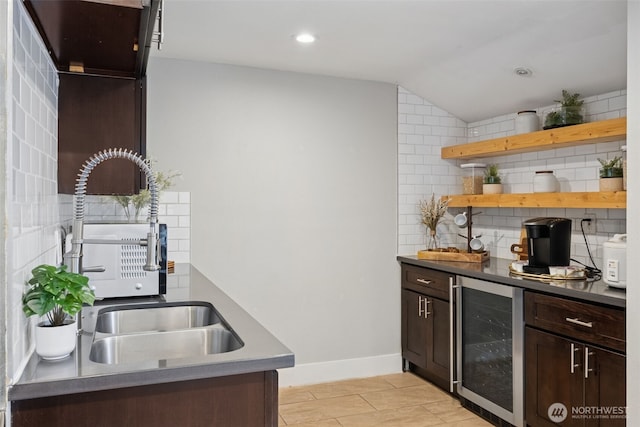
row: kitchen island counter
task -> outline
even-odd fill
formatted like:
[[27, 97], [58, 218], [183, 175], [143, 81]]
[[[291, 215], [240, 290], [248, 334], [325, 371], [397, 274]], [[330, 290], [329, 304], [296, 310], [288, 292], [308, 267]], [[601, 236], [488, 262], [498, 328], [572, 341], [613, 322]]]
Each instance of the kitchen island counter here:
[[[118, 303], [149, 303], [189, 301], [203, 301], [210, 302], [244, 343], [242, 348], [225, 353], [207, 355], [195, 360], [189, 359], [159, 360], [133, 363], [107, 364], [93, 362], [88, 358], [94, 334], [84, 333], [79, 337], [77, 349], [66, 359], [59, 361], [45, 361], [34, 353], [28, 362], [20, 379], [8, 389], [8, 400], [12, 401], [104, 390], [195, 380], [270, 371], [294, 366], [294, 354], [258, 322], [195, 268], [189, 264], [176, 264], [175, 274], [167, 274], [167, 293], [164, 298], [118, 301]], [[94, 316], [102, 305], [113, 306], [115, 301], [99, 302], [83, 311], [84, 316]]]
[[609, 287], [603, 280], [559, 280], [548, 282], [530, 279], [510, 273], [509, 267], [513, 260], [498, 258], [491, 258], [483, 263], [475, 263], [421, 260], [414, 256], [398, 256], [397, 261], [404, 263], [446, 272], [457, 275], [470, 277], [555, 295], [573, 298], [578, 300], [594, 302], [622, 308], [626, 308], [626, 290]]

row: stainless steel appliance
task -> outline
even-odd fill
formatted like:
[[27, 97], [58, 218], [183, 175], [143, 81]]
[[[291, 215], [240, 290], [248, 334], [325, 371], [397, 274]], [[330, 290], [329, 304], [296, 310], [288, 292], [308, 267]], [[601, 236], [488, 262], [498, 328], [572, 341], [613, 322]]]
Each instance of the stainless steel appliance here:
[[[144, 268], [146, 261], [147, 248], [136, 243], [146, 238], [149, 228], [148, 223], [91, 223], [84, 225], [84, 235], [82, 271], [90, 280], [90, 285], [93, 289], [97, 298], [107, 298], [141, 296], [154, 296], [166, 293], [167, 228], [165, 224], [159, 224], [159, 238], [160, 270], [147, 272]], [[131, 240], [131, 244], [126, 243]]]
[[524, 272], [536, 274], [549, 274], [549, 266], [568, 266], [570, 262], [571, 226], [572, 220], [565, 218], [557, 218], [541, 217], [527, 220], [523, 223], [527, 235], [528, 265], [524, 267]]
[[523, 293], [522, 289], [466, 277], [457, 276], [456, 293], [456, 333], [457, 355], [457, 391], [464, 405], [479, 412], [488, 412], [515, 426], [524, 426], [523, 339], [524, 332], [523, 313]]

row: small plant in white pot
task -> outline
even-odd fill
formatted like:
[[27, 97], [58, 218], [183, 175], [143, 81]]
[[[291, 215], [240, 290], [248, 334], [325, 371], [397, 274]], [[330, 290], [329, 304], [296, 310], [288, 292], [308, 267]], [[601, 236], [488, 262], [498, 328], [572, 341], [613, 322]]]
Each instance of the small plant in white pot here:
[[67, 357], [75, 348], [77, 327], [74, 317], [82, 308], [84, 304], [93, 305], [95, 298], [94, 291], [88, 286], [89, 278], [80, 274], [67, 272], [65, 264], [59, 267], [43, 264], [31, 270], [32, 277], [28, 282], [28, 288], [22, 299], [23, 311], [27, 317], [34, 315], [47, 317], [36, 326], [36, 353], [45, 359], [54, 360]]
[[483, 184], [483, 194], [501, 194], [503, 191], [503, 186], [501, 182], [501, 178], [499, 174], [499, 170], [497, 164], [493, 164], [488, 166], [484, 173]]
[[600, 168], [599, 173], [600, 178], [599, 183], [600, 191], [619, 191], [623, 190], [623, 176], [622, 157], [617, 156], [609, 160], [598, 159], [602, 167]]

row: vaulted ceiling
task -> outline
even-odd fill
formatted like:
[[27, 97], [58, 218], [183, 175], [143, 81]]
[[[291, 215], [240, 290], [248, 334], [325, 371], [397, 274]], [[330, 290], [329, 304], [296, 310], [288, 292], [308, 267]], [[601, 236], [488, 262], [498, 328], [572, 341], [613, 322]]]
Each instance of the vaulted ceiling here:
[[[552, 104], [563, 88], [588, 96], [626, 88], [626, 70], [627, 2], [618, 0], [311, 0], [270, 1], [165, 0], [164, 9], [165, 42], [161, 50], [152, 52], [151, 56], [239, 65], [399, 84], [467, 122]], [[301, 32], [310, 32], [318, 38], [314, 44], [300, 45], [292, 36]], [[513, 72], [517, 66], [532, 70], [531, 76], [521, 77]]]

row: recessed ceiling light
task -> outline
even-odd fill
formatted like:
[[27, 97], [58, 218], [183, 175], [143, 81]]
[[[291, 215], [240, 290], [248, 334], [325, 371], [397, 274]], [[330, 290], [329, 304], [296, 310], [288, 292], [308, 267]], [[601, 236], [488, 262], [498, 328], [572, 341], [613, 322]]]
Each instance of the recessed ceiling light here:
[[524, 67], [517, 67], [514, 69], [514, 73], [519, 76], [524, 77], [528, 77], [532, 76], [533, 73], [531, 69]]
[[296, 41], [300, 43], [308, 44], [309, 43], [313, 43], [316, 39], [316, 37], [311, 34], [307, 33], [302, 33], [295, 36]]

